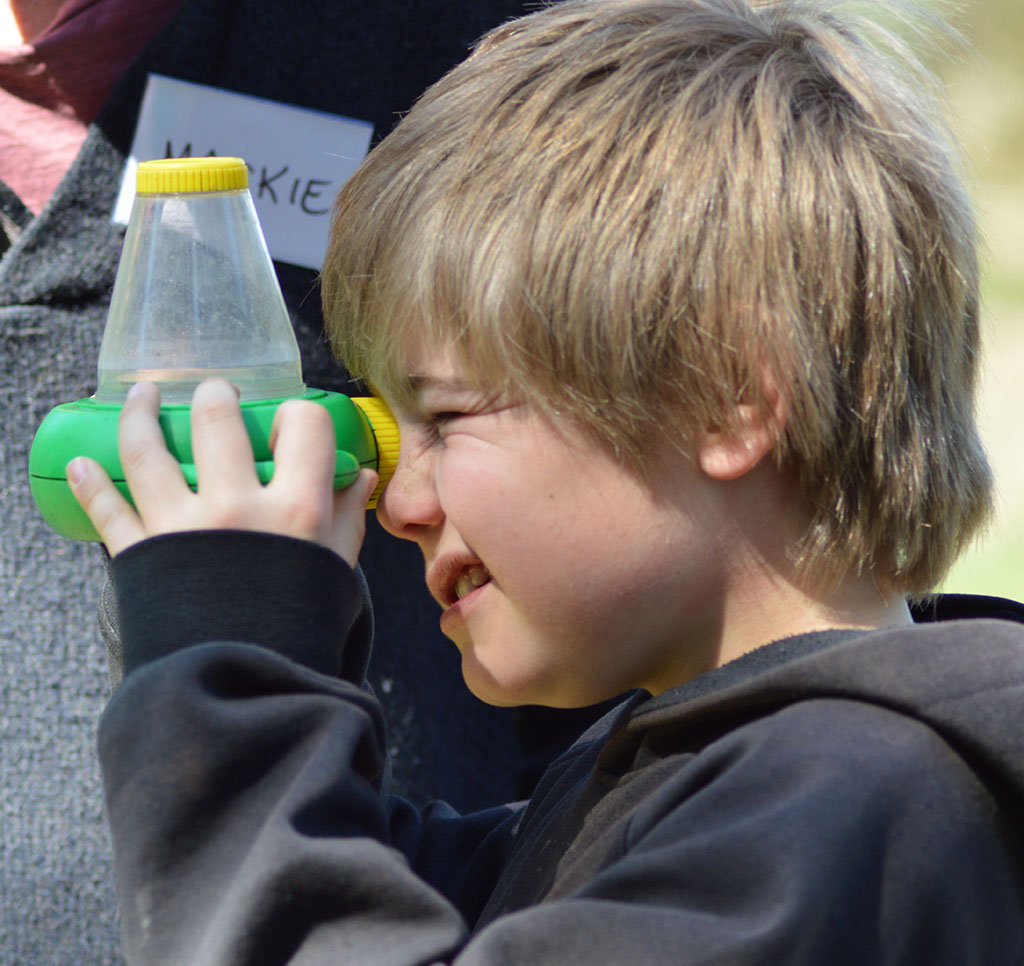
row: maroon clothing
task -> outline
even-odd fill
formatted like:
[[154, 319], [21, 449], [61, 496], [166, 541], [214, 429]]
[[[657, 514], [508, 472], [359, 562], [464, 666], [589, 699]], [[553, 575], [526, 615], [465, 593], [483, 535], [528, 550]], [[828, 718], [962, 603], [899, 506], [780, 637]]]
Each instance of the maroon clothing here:
[[179, 0], [70, 0], [62, 6], [52, 24], [40, 35], [14, 47], [0, 47], [0, 180], [13, 190], [29, 210], [37, 214], [63, 178], [82, 145], [89, 127], [120, 77], [179, 6]]

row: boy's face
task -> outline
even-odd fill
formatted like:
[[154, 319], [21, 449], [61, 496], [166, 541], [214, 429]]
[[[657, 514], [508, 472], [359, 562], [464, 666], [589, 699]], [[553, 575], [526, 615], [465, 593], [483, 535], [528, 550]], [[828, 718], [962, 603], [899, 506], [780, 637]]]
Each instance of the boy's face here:
[[696, 642], [717, 640], [724, 554], [712, 501], [705, 501], [706, 482], [691, 461], [666, 448], [666, 468], [649, 486], [624, 469], [607, 450], [569, 423], [552, 423], [527, 402], [489, 397], [466, 380], [451, 353], [419, 348], [408, 360], [415, 402], [394, 407], [402, 435], [398, 469], [379, 502], [379, 521], [393, 534], [416, 542], [424, 554], [428, 588], [444, 609], [440, 628], [460, 649], [466, 683], [478, 697], [495, 704], [586, 705], [641, 686], [657, 693], [717, 664], [717, 653], [704, 653]]

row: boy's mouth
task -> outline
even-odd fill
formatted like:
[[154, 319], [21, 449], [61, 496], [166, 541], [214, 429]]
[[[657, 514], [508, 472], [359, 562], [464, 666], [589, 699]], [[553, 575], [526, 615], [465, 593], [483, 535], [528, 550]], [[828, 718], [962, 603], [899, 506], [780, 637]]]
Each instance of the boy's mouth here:
[[474, 564], [459, 574], [453, 584], [455, 600], [460, 600], [477, 588], [484, 585], [491, 579], [488, 570], [481, 564]]
[[489, 569], [474, 555], [457, 551], [443, 554], [437, 559], [428, 564], [426, 578], [427, 584], [432, 596], [444, 609], [448, 609], [493, 579]]

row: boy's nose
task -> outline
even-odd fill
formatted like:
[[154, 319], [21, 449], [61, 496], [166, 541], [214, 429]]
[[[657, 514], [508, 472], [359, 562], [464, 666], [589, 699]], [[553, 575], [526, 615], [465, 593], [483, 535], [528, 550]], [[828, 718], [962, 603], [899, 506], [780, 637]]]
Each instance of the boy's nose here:
[[386, 531], [397, 537], [419, 542], [427, 531], [443, 521], [443, 513], [438, 500], [428, 459], [415, 459], [409, 456], [406, 448], [402, 446], [394, 474], [379, 498], [376, 512], [379, 521]]

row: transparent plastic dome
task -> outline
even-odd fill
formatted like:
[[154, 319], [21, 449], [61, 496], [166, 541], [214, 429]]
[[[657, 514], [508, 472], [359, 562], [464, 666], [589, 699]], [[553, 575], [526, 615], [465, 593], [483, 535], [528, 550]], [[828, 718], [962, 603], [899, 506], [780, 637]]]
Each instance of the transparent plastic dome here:
[[[99, 355], [97, 401], [121, 402], [132, 383], [145, 380], [159, 383], [163, 403], [189, 403], [195, 386], [210, 375], [221, 375], [239, 387], [243, 400], [275, 399], [300, 394], [304, 391], [297, 343], [247, 185], [247, 172], [241, 159], [201, 158], [167, 162], [147, 162], [139, 166], [139, 185], [126, 236]], [[160, 180], [144, 180], [158, 173]]]

